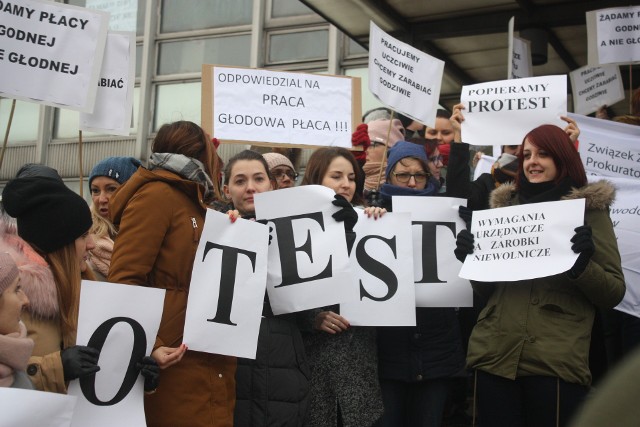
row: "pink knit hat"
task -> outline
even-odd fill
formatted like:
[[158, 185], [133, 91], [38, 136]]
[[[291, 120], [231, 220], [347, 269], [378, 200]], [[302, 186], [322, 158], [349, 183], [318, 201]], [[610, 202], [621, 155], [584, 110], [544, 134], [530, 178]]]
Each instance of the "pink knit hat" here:
[[0, 294], [2, 294], [15, 280], [18, 276], [19, 272], [18, 268], [14, 260], [8, 253], [4, 252], [0, 252]]
[[[386, 144], [388, 148], [392, 147], [399, 141], [404, 140], [404, 136], [403, 134], [404, 128], [400, 120], [394, 119], [392, 122], [391, 130], [389, 131], [389, 120], [375, 120], [368, 123], [368, 131], [369, 137], [372, 143], [377, 142]], [[389, 134], [389, 141], [386, 143], [386, 139], [388, 132]]]
[[285, 156], [279, 153], [270, 152], [262, 154], [265, 159], [270, 170], [278, 166], [287, 166], [291, 168], [295, 174], [295, 169], [291, 161]]

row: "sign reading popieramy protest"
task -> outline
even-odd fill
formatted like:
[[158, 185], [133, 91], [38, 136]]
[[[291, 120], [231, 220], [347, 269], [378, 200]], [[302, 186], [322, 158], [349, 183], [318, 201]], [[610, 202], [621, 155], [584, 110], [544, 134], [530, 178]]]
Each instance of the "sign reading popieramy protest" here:
[[569, 117], [575, 120], [581, 131], [579, 139], [579, 153], [587, 174], [636, 179], [640, 178], [640, 135], [640, 127], [612, 121], [588, 117], [569, 113]]
[[640, 60], [640, 6], [631, 6], [616, 8], [604, 9], [596, 11], [597, 48], [599, 64], [622, 63], [630, 63]]
[[109, 32], [105, 49], [94, 109], [92, 113], [79, 113], [79, 130], [102, 132], [118, 135], [129, 135], [131, 124], [135, 75], [135, 32]]
[[340, 304], [340, 313], [354, 326], [416, 326], [416, 316], [415, 288], [413, 276], [413, 248], [411, 224], [411, 215], [407, 213], [388, 213], [374, 221], [360, 210], [358, 221], [354, 229], [357, 237], [350, 255], [355, 281], [360, 293], [358, 302]]
[[144, 379], [135, 365], [145, 356], [150, 355], [155, 341], [162, 314], [165, 290], [154, 288], [83, 280], [81, 287], [77, 337], [77, 345], [84, 345], [97, 349], [100, 353], [98, 364], [100, 368], [99, 372], [71, 381], [67, 393], [78, 398], [73, 417], [73, 426], [85, 426], [89, 425], [99, 427], [113, 426], [115, 420], [126, 420], [127, 426], [146, 426], [143, 401]]
[[261, 143], [282, 144], [301, 146], [335, 146], [351, 148], [351, 132], [360, 120], [361, 111], [360, 79], [347, 77], [272, 71], [259, 69], [231, 68], [204, 64], [202, 70], [202, 123], [205, 130], [223, 142]]
[[613, 184], [616, 190], [616, 198], [609, 211], [617, 241], [618, 248], [620, 253], [622, 265], [626, 286], [626, 292], [623, 299], [615, 309], [640, 318], [640, 250], [638, 244], [640, 240], [640, 182], [636, 179], [612, 177], [605, 178], [592, 175], [587, 178], [592, 183], [605, 179]]
[[404, 212], [411, 212], [413, 231], [414, 277], [417, 307], [470, 307], [473, 303], [473, 293], [469, 281], [459, 277], [461, 264], [455, 257], [454, 253], [457, 234], [466, 226], [459, 216], [458, 211], [460, 205], [466, 205], [466, 200], [457, 198], [437, 197], [392, 196], [393, 213]]
[[587, 115], [596, 111], [603, 105], [611, 105], [624, 99], [624, 91], [618, 65], [608, 65], [600, 67], [592, 67], [586, 66], [571, 72], [570, 75], [574, 104], [574, 111], [578, 114]]
[[0, 0], [0, 85], [0, 96], [4, 96], [59, 107], [91, 113], [93, 107], [106, 38], [108, 19], [107, 13], [59, 3], [30, 0], [22, 0], [15, 2]]
[[66, 427], [70, 426], [77, 397], [62, 394], [23, 389], [4, 387], [0, 387], [0, 412], [1, 416], [0, 425], [4, 426], [37, 427]]
[[137, 18], [138, 0], [86, 0], [86, 8], [93, 9], [109, 12], [110, 16], [109, 23], [109, 29], [112, 31], [131, 31], [136, 32]]
[[227, 215], [208, 209], [206, 215], [205, 223], [195, 257], [189, 293], [184, 331], [184, 343], [192, 350], [255, 359], [267, 277], [267, 257], [269, 233], [268, 227], [254, 221], [239, 219], [233, 224]]
[[567, 271], [574, 265], [578, 255], [571, 250], [571, 239], [575, 234], [575, 228], [584, 224], [585, 199], [571, 200], [528, 204], [473, 212], [471, 232], [474, 234], [475, 246], [473, 254], [468, 255], [460, 271], [460, 277], [483, 282], [503, 281], [510, 282], [548, 276]]
[[428, 126], [434, 127], [444, 69], [444, 62], [428, 55], [421, 51], [388, 35], [371, 21], [370, 26], [369, 51], [369, 90], [384, 104]]
[[[490, 82], [462, 87], [461, 100], [465, 107], [464, 113], [465, 119], [462, 123], [462, 133], [464, 142], [474, 145], [493, 145], [498, 137], [501, 145], [511, 145], [520, 144], [527, 133], [534, 128], [543, 124], [554, 124], [564, 128], [566, 124], [560, 119], [560, 115], [566, 115], [567, 95], [566, 76], [562, 75]], [[496, 135], [499, 128], [499, 136]]]
[[273, 313], [278, 314], [293, 312], [347, 302], [352, 302], [358, 300], [359, 290], [352, 278], [351, 266], [346, 244], [344, 224], [336, 221], [331, 215], [338, 210], [332, 203], [335, 193], [332, 189], [318, 185], [303, 186], [255, 194], [256, 218], [266, 220], [273, 229], [271, 242], [269, 249], [267, 289]]

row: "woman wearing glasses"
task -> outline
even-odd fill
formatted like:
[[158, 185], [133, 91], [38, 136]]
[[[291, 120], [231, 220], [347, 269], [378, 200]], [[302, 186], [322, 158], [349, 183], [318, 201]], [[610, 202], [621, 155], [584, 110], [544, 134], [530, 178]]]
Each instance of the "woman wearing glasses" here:
[[277, 189], [289, 188], [295, 186], [298, 175], [296, 172], [292, 162], [285, 156], [279, 153], [269, 152], [262, 155], [268, 166], [270, 174], [276, 180]]
[[[378, 327], [378, 340], [379, 375], [384, 405], [384, 414], [377, 426], [440, 426], [446, 401], [454, 378], [464, 374], [464, 355], [455, 308], [416, 308], [417, 327]], [[383, 207], [390, 211], [392, 207], [391, 200], [394, 195], [427, 197], [439, 195], [440, 182], [433, 176], [442, 166], [434, 141], [426, 141], [427, 151], [424, 146], [401, 140], [389, 152], [386, 174], [387, 183], [381, 187]], [[449, 189], [444, 195], [461, 197], [454, 190], [463, 189], [462, 180], [468, 180], [469, 172], [468, 164], [469, 152], [467, 145], [458, 143], [452, 145]]]

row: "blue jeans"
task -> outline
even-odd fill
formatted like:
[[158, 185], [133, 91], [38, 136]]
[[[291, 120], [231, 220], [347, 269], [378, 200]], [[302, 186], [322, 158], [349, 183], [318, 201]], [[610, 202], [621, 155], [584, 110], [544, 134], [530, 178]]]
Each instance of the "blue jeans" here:
[[452, 378], [442, 378], [413, 383], [392, 380], [380, 379], [384, 409], [384, 413], [381, 419], [376, 423], [376, 427], [440, 427], [442, 421], [444, 408], [452, 383]]

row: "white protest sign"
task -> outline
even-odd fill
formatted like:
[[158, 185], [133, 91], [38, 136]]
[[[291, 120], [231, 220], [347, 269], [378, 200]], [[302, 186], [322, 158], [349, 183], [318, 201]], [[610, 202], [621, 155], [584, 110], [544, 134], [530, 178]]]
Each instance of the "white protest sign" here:
[[488, 282], [501, 281], [510, 282], [548, 276], [568, 271], [574, 264], [578, 255], [571, 250], [571, 239], [575, 234], [575, 228], [584, 224], [585, 199], [535, 203], [473, 212], [471, 231], [475, 240], [474, 253], [467, 256], [460, 272], [460, 276], [472, 280]]
[[635, 316], [640, 317], [640, 246], [637, 242], [640, 242], [640, 181], [632, 179], [596, 176], [592, 175], [588, 177], [589, 182], [595, 182], [605, 179], [613, 184], [616, 189], [616, 200], [611, 206], [609, 212], [617, 239], [618, 247], [620, 253], [626, 286], [625, 296], [616, 309]]
[[554, 124], [563, 128], [567, 124], [558, 117], [566, 114], [567, 93], [566, 76], [555, 76], [534, 77], [524, 79], [496, 81], [467, 86], [462, 86], [461, 101], [465, 107], [464, 113], [465, 119], [462, 123], [462, 132], [465, 142], [474, 145], [492, 145], [496, 140], [496, 129], [499, 129], [499, 137], [501, 145], [513, 145], [520, 144], [527, 133], [538, 126], [545, 124]]
[[266, 287], [267, 273], [267, 257], [269, 230], [265, 225], [240, 218], [233, 224], [227, 215], [208, 209], [206, 215], [205, 224], [196, 254], [189, 291], [184, 331], [184, 342], [191, 350], [255, 359], [259, 329]]
[[624, 99], [624, 91], [620, 74], [619, 67], [615, 65], [608, 65], [601, 67], [592, 67], [586, 66], [578, 69], [570, 73], [575, 113], [585, 115], [595, 112], [603, 105], [611, 105]]
[[86, 7], [90, 9], [102, 10], [110, 13], [109, 25], [109, 29], [113, 31], [131, 31], [136, 32], [137, 18], [138, 0], [86, 0]]
[[497, 157], [490, 156], [483, 154], [480, 158], [475, 168], [474, 173], [473, 180], [478, 179], [482, 174], [487, 173], [491, 174], [493, 165], [497, 161]]
[[340, 304], [340, 313], [354, 326], [416, 326], [416, 313], [415, 288], [413, 274], [413, 250], [411, 217], [410, 213], [388, 213], [375, 220], [360, 211], [358, 221], [354, 229], [357, 237], [351, 252], [351, 261], [354, 271], [355, 286], [361, 290], [358, 302]]
[[369, 90], [384, 104], [428, 126], [435, 127], [435, 121], [444, 70], [444, 62], [390, 36], [370, 21], [369, 56]]
[[597, 48], [599, 64], [624, 63], [628, 63], [640, 61], [640, 6], [625, 7], [604, 9], [596, 11]]
[[299, 311], [357, 300], [360, 291], [353, 280], [345, 236], [344, 224], [336, 221], [331, 215], [338, 210], [332, 203], [335, 193], [332, 189], [317, 185], [310, 185], [260, 193], [255, 195], [256, 218], [268, 220], [274, 231], [269, 251], [267, 289], [273, 313], [280, 314]]
[[455, 258], [456, 236], [465, 226], [464, 221], [459, 217], [458, 210], [460, 205], [466, 205], [466, 200], [456, 198], [434, 197], [392, 196], [393, 213], [404, 212], [411, 212], [412, 222], [414, 273], [414, 280], [416, 288], [416, 307], [469, 307], [473, 305], [473, 293], [469, 281], [459, 277], [461, 263]]
[[31, 390], [0, 387], [0, 426], [7, 427], [13, 426], [28, 427], [66, 427], [70, 426], [77, 398], [75, 396]]
[[508, 56], [508, 72], [507, 79], [529, 78], [533, 76], [533, 68], [532, 63], [530, 41], [514, 36], [514, 17], [512, 17], [509, 22], [508, 37], [509, 37]]
[[99, 82], [94, 109], [92, 113], [79, 113], [79, 130], [105, 132], [116, 135], [129, 135], [131, 124], [135, 75], [135, 32], [126, 33], [109, 32], [108, 34]]
[[337, 146], [350, 149], [352, 128], [361, 111], [360, 105], [353, 105], [356, 96], [360, 97], [360, 80], [343, 77], [252, 69], [222, 67], [203, 64], [203, 90], [202, 116], [203, 128], [222, 141], [261, 142], [310, 146]]
[[84, 426], [101, 427], [113, 426], [115, 420], [127, 420], [127, 426], [146, 426], [143, 399], [144, 380], [135, 365], [145, 356], [150, 355], [155, 342], [163, 308], [165, 290], [140, 286], [135, 286], [93, 281], [82, 281], [78, 321], [77, 344], [90, 346], [100, 351], [99, 361], [100, 371], [70, 382], [67, 394], [79, 397], [73, 416], [72, 426]]
[[575, 120], [581, 132], [579, 138], [579, 153], [587, 174], [626, 178], [640, 178], [640, 137], [640, 127], [611, 121], [588, 117], [569, 113], [569, 117]]
[[91, 112], [93, 108], [106, 37], [108, 20], [108, 13], [90, 10], [83, 8], [59, 3], [30, 0], [21, 0], [19, 5], [0, 0], [0, 77], [0, 96], [4, 96], [59, 107], [86, 112]]

